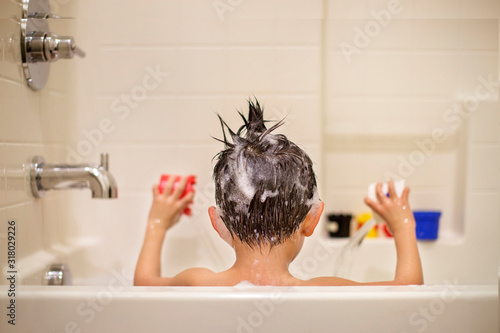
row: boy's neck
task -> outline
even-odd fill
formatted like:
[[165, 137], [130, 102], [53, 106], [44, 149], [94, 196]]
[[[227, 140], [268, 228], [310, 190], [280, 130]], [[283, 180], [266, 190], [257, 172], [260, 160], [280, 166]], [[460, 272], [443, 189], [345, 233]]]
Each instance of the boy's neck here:
[[236, 260], [232, 269], [241, 279], [241, 281], [248, 281], [257, 285], [282, 285], [295, 279], [289, 272], [289, 266], [297, 254], [295, 242], [290, 240], [282, 244], [271, 247], [267, 246], [257, 247], [251, 248], [247, 245], [241, 243], [233, 244], [236, 255]]

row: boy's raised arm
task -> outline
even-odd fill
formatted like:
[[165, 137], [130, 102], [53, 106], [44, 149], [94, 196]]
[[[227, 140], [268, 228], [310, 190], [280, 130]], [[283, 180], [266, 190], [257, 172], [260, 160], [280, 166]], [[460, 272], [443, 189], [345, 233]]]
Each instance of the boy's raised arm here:
[[169, 285], [172, 278], [161, 277], [161, 250], [165, 235], [167, 231], [178, 222], [185, 207], [194, 200], [194, 192], [191, 191], [181, 198], [187, 183], [187, 177], [181, 179], [177, 187], [172, 191], [174, 184], [174, 177], [170, 177], [165, 186], [163, 193], [160, 194], [158, 185], [153, 186], [153, 203], [148, 217], [146, 233], [142, 249], [137, 264], [134, 277], [134, 285], [150, 286]]
[[382, 184], [377, 184], [376, 189], [377, 202], [366, 197], [364, 202], [383, 218], [387, 223], [389, 228], [393, 234], [396, 247], [397, 257], [396, 271], [394, 281], [382, 282], [372, 284], [399, 284], [403, 285], [414, 284], [423, 284], [423, 274], [417, 245], [415, 229], [416, 225], [414, 217], [408, 201], [409, 189], [407, 186], [400, 197], [397, 196], [392, 180], [389, 184], [389, 197], [385, 196], [382, 190]]

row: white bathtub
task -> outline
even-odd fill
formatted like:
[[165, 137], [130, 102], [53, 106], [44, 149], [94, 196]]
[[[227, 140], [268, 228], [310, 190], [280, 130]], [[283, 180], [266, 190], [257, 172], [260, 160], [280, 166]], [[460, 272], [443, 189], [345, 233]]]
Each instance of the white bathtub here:
[[16, 325], [12, 326], [8, 322], [6, 306], [9, 300], [6, 286], [1, 286], [0, 298], [2, 311], [0, 332], [46, 333], [111, 332], [218, 332], [405, 332], [465, 332], [498, 332], [498, 290], [496, 285], [478, 286], [454, 285], [383, 287], [214, 287], [136, 287], [125, 285], [130, 282], [115, 272], [104, 286], [18, 286], [16, 292]]
[[[469, 332], [479, 333], [498, 332], [498, 285], [460, 285], [456, 279], [442, 279], [442, 285], [370, 287], [166, 287], [132, 287], [132, 269], [125, 268], [100, 270], [82, 258], [90, 257], [89, 251], [95, 244], [91, 242], [76, 242], [72, 245], [58, 249], [59, 256], [42, 251], [19, 261], [15, 297], [9, 297], [9, 286], [0, 285], [0, 332], [44, 333], [155, 332], [245, 332], [395, 332], [399, 333], [424, 332]], [[43, 286], [43, 275], [48, 264], [60, 261], [68, 263], [73, 273], [73, 286]], [[9, 306], [11, 298], [15, 300], [15, 326], [8, 323]]]

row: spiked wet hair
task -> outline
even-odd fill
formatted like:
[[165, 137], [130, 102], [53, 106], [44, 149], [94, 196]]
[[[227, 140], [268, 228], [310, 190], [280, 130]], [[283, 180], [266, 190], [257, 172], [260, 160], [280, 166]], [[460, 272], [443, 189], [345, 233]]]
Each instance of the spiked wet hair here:
[[[219, 115], [223, 133], [223, 140], [216, 139], [225, 144], [225, 148], [215, 156], [217, 162], [214, 168], [215, 194], [218, 212], [231, 235], [246, 243], [251, 247], [266, 244], [273, 246], [282, 243], [297, 230], [317, 198], [317, 186], [311, 160], [304, 151], [281, 134], [270, 133], [283, 124], [283, 119], [267, 130], [262, 110], [256, 98], [254, 103], [249, 99], [248, 119], [239, 111], [244, 123], [236, 132], [232, 131]], [[227, 138], [226, 129], [232, 141]]]

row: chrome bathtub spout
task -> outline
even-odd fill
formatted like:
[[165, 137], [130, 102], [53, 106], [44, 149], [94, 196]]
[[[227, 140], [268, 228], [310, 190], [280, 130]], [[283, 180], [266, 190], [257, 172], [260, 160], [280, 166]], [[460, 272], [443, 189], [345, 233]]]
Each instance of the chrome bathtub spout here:
[[45, 275], [45, 284], [50, 285], [54, 285], [58, 286], [65, 285], [72, 285], [72, 278], [71, 271], [68, 265], [62, 263], [60, 264], [52, 264], [46, 272]]
[[30, 175], [30, 180], [32, 192], [35, 198], [41, 198], [45, 195], [45, 191], [51, 190], [78, 189], [89, 188], [92, 193], [92, 198], [118, 198], [116, 182], [109, 170], [109, 159], [108, 154], [101, 154], [101, 165], [82, 164], [68, 165], [57, 165], [45, 164], [44, 158], [40, 156], [36, 156], [32, 159]]

